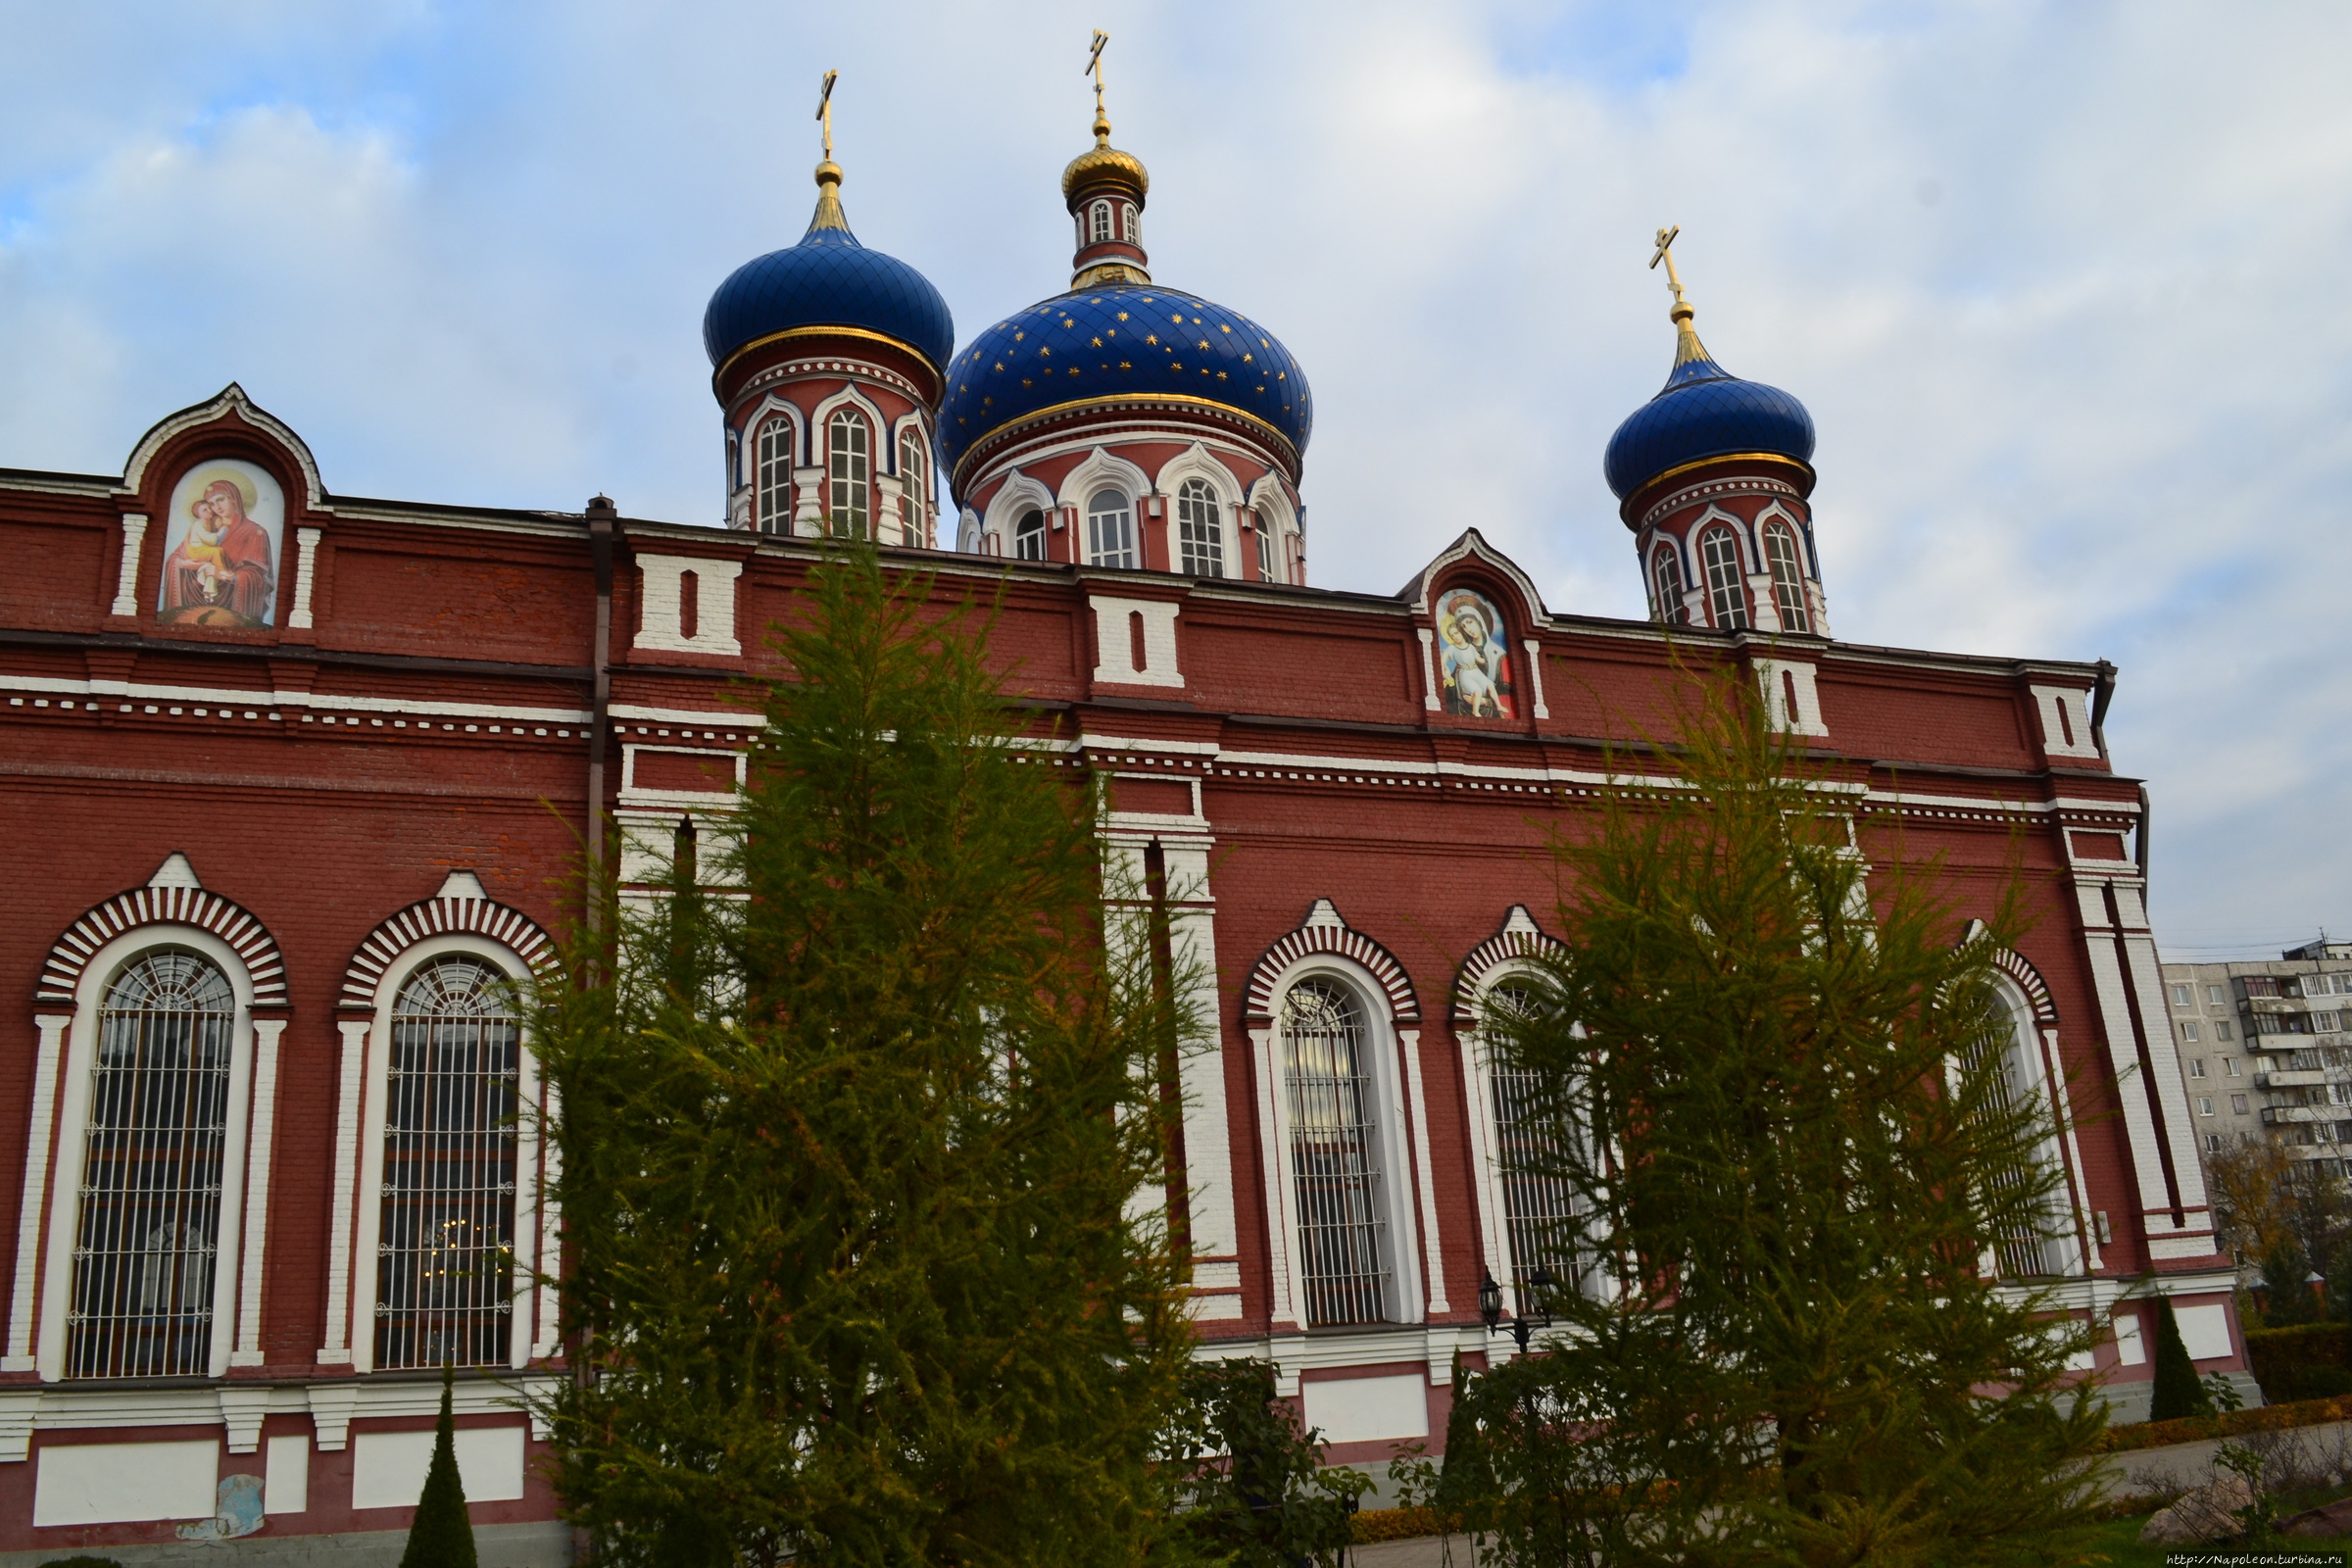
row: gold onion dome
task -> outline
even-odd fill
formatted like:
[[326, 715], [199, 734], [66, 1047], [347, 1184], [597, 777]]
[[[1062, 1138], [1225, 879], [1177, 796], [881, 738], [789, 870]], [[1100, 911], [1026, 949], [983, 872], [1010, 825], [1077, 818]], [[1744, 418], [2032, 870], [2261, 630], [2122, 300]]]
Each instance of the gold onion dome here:
[[1099, 111], [1092, 127], [1097, 141], [1095, 146], [1071, 161], [1065, 169], [1061, 183], [1066, 201], [1072, 199], [1080, 189], [1101, 184], [1119, 184], [1128, 187], [1139, 201], [1149, 192], [1149, 176], [1144, 165], [1134, 155], [1109, 146], [1110, 123]]

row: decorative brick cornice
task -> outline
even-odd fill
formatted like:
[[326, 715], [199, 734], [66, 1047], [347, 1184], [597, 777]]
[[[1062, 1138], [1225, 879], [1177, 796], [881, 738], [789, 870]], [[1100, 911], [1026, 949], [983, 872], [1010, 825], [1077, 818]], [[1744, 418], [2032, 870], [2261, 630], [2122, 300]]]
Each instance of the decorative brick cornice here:
[[378, 925], [362, 944], [348, 967], [337, 1009], [373, 1011], [382, 976], [399, 956], [418, 943], [445, 934], [474, 934], [502, 944], [518, 955], [537, 976], [547, 977], [557, 969], [557, 948], [548, 934], [525, 914], [488, 899], [435, 897], [409, 906]]
[[1757, 475], [1738, 475], [1686, 487], [1670, 494], [1644, 511], [1638, 527], [1647, 529], [1675, 512], [1699, 503], [1736, 495], [1758, 495], [1801, 501], [1803, 497], [1794, 485]]
[[272, 935], [257, 917], [232, 902], [199, 887], [136, 887], [96, 906], [73, 924], [51, 950], [36, 991], [37, 1003], [74, 1004], [85, 967], [101, 949], [123, 934], [143, 926], [169, 924], [188, 925], [215, 935], [238, 955], [252, 983], [254, 1008], [286, 1006], [283, 959]]

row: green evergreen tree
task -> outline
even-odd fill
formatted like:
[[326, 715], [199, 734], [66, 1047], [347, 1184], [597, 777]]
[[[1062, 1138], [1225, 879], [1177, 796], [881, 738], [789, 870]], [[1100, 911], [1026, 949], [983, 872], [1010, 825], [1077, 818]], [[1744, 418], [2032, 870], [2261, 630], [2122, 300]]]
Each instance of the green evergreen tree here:
[[2309, 1284], [2311, 1269], [2308, 1255], [2300, 1243], [2290, 1237], [2274, 1246], [2262, 1258], [2262, 1275], [2266, 1298], [2266, 1325], [2273, 1327], [2285, 1327], [2317, 1321], [2320, 1315], [2319, 1302]]
[[2019, 894], [1977, 883], [1983, 928], [1952, 906], [1942, 865], [1920, 860], [1768, 722], [1751, 687], [1723, 683], [1680, 712], [1676, 744], [1610, 763], [1614, 776], [1648, 778], [1599, 793], [1592, 820], [1558, 842], [1560, 938], [1532, 992], [1487, 1017], [1504, 1059], [1532, 1076], [1537, 1113], [1562, 1132], [1531, 1169], [1566, 1184], [1574, 1212], [1552, 1239], [1556, 1335], [1546, 1348], [1457, 1385], [1457, 1408], [1478, 1427], [1494, 1550], [1506, 1564], [1946, 1565], [2079, 1562], [2102, 1493], [2093, 1451], [2105, 1415], [2067, 1366], [2093, 1334], [2037, 1283], [2068, 1231], [2050, 1117], [2013, 1054], [2020, 1036], [1995, 988], [1994, 956], [2020, 939]]
[[2157, 1297], [2157, 1329], [2150, 1421], [2160, 1421], [2212, 1413], [2211, 1396], [2198, 1377], [2180, 1331], [2174, 1306], [2169, 1297]]
[[569, 967], [589, 983], [543, 993], [535, 1030], [557, 1102], [566, 1245], [565, 1330], [584, 1374], [547, 1402], [567, 1516], [595, 1535], [602, 1562], [648, 1565], [1136, 1563], [1169, 1533], [1171, 1476], [1157, 1461], [1189, 1358], [1182, 1250], [1146, 1197], [1162, 1188], [1174, 1104], [1162, 1087], [1199, 1028], [1173, 1002], [1191, 983], [1138, 883], [1099, 844], [1097, 795], [992, 674], [985, 616], [940, 605], [929, 577], [890, 576], [865, 546], [830, 554], [771, 645], [785, 671], [763, 689], [765, 722], [732, 826], [699, 835], [700, 879], [677, 876], [650, 912], [630, 916], [607, 890], [618, 947], [573, 943]]
[[430, 1463], [401, 1562], [401, 1568], [477, 1568], [476, 1547], [454, 1449], [454, 1367], [444, 1362], [440, 1408]]

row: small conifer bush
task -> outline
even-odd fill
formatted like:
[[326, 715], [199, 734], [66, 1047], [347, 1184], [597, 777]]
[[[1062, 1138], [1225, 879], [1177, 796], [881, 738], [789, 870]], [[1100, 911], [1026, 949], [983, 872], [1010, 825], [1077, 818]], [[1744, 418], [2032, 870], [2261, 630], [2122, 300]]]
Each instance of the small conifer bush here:
[[454, 1368], [445, 1361], [440, 1409], [431, 1460], [400, 1568], [476, 1568], [478, 1558], [454, 1449]]

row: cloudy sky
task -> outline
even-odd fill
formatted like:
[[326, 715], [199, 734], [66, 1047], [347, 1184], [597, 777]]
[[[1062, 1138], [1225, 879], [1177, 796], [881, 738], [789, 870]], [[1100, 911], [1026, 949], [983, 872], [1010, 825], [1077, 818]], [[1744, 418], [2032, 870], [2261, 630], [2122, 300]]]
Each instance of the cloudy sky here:
[[113, 473], [150, 422], [235, 380], [308, 438], [336, 492], [463, 503], [573, 508], [602, 488], [633, 515], [714, 522], [721, 513], [719, 438], [697, 329], [708, 293], [740, 261], [798, 237], [810, 204], [815, 79], [838, 66], [837, 140], [853, 225], [940, 285], [965, 337], [1067, 278], [1057, 171], [1086, 141], [1088, 29], [1106, 27], [1115, 138], [1152, 169], [1149, 237], [1160, 280], [1233, 304], [1284, 335], [1312, 377], [1320, 418], [1305, 476], [1322, 583], [1387, 592], [1468, 523], [1530, 566], [1555, 610], [1641, 614], [1640, 580], [1598, 464], [1610, 429], [1663, 380], [1672, 342], [1648, 236], [1670, 220], [1703, 338], [1731, 369], [1795, 391], [1819, 424], [1817, 517], [1835, 631], [1856, 642], [2118, 662], [2110, 745], [2155, 792], [2155, 915], [2173, 956], [2258, 955], [2327, 927], [2352, 937], [2352, 548], [2343, 519], [2352, 469], [2352, 8], [2328, 4], [1985, 3], [1136, 3], [661, 4], [270, 0], [61, 6], [3, 0], [0, 36], [0, 465]]

